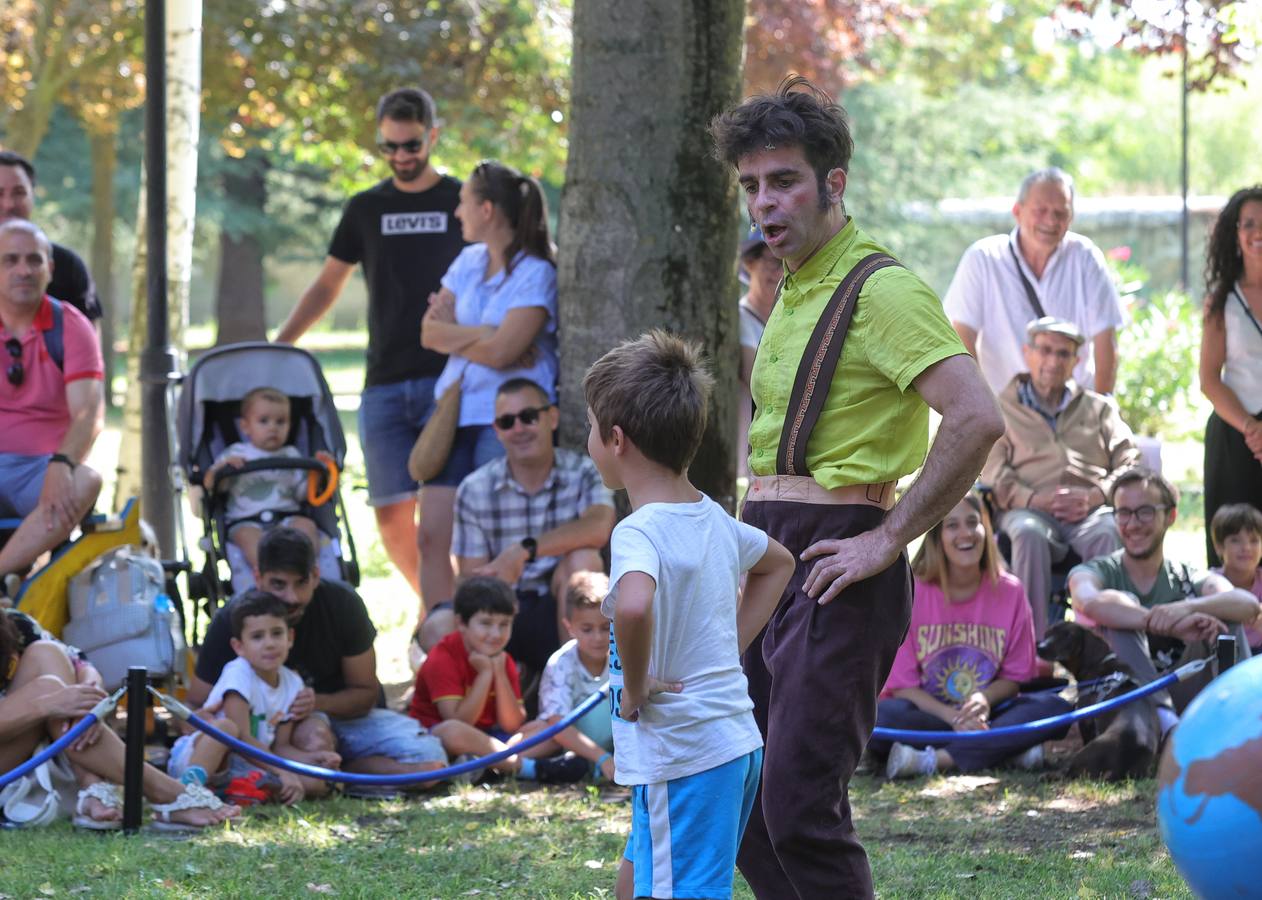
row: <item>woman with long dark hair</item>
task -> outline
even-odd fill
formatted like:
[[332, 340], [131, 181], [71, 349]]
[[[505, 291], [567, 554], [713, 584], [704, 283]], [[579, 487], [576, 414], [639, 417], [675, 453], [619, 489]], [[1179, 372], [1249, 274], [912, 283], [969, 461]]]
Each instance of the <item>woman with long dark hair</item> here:
[[[1072, 707], [1054, 693], [1018, 694], [1019, 684], [1034, 677], [1037, 671], [1032, 611], [1021, 581], [1004, 571], [985, 507], [977, 493], [969, 493], [926, 535], [913, 561], [914, 589], [911, 623], [878, 702], [877, 727], [925, 731], [971, 732], [1028, 722], [1068, 712]], [[888, 755], [886, 773], [891, 779], [958, 769], [965, 772], [988, 768], [1013, 757], [1022, 768], [1041, 767], [1043, 735], [1017, 735], [986, 741], [891, 742], [874, 737], [868, 746], [876, 756]]]
[[1228, 503], [1248, 503], [1262, 510], [1262, 184], [1236, 191], [1221, 212], [1209, 238], [1206, 272], [1208, 294], [1205, 300], [1199, 371], [1202, 392], [1214, 406], [1205, 431], [1204, 459], [1205, 517], [1207, 556], [1211, 566], [1221, 565], [1209, 528], [1216, 509]]
[[[423, 319], [422, 345], [450, 355], [448, 364], [435, 387], [436, 399], [458, 381], [461, 398], [459, 424], [451, 453], [441, 473], [421, 487], [419, 539], [421, 556], [420, 585], [425, 608], [452, 599], [455, 577], [450, 564], [455, 489], [470, 472], [505, 453], [492, 425], [497, 388], [511, 379], [528, 378], [547, 394], [545, 408], [554, 402], [558, 367], [555, 252], [549, 235], [546, 202], [537, 180], [494, 160], [479, 163], [462, 186], [457, 213], [465, 240], [470, 242], [449, 268]], [[539, 419], [522, 417], [524, 427], [539, 427]]]

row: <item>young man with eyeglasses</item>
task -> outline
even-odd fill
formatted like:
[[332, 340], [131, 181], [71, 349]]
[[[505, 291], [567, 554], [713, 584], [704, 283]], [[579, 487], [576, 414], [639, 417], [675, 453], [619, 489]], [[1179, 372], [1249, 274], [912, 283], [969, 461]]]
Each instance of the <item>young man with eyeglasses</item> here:
[[[1170, 668], [1214, 654], [1217, 635], [1229, 633], [1236, 637], [1238, 659], [1251, 656], [1243, 626], [1253, 624], [1259, 615], [1259, 602], [1248, 590], [1236, 588], [1222, 575], [1202, 572], [1164, 557], [1163, 544], [1166, 533], [1177, 517], [1178, 490], [1159, 474], [1139, 466], [1121, 474], [1114, 482], [1110, 497], [1122, 543], [1120, 550], [1084, 563], [1070, 571], [1069, 582], [1074, 610], [1080, 624], [1095, 627], [1121, 660], [1146, 684], [1158, 677], [1158, 668]], [[1164, 734], [1176, 721], [1179, 714], [1215, 674], [1208, 669], [1155, 695]]]
[[1032, 607], [1036, 640], [1041, 639], [1047, 628], [1053, 563], [1062, 561], [1071, 549], [1084, 561], [1109, 553], [1121, 546], [1107, 497], [1116, 476], [1139, 462], [1141, 454], [1131, 430], [1109, 399], [1079, 385], [1071, 378], [1084, 335], [1072, 321], [1043, 316], [1028, 323], [1023, 350], [1027, 371], [1015, 376], [997, 397], [1005, 420], [1005, 435], [994, 445], [982, 474], [982, 482], [990, 487], [997, 514], [996, 529], [1010, 536], [1012, 571], [1024, 584]]
[[[549, 657], [568, 637], [563, 624], [564, 608], [559, 601], [571, 576], [579, 571], [603, 571], [602, 548], [608, 543], [615, 520], [612, 496], [588, 455], [553, 446], [553, 436], [559, 424], [559, 413], [540, 386], [524, 377], [505, 381], [496, 394], [494, 429], [507, 454], [475, 470], [460, 485], [456, 493], [453, 545], [460, 579], [480, 574], [494, 576], [516, 587], [519, 608], [507, 651], [533, 674], [541, 672]], [[421, 646], [427, 650], [456, 626], [449, 602], [432, 609], [421, 630]]]
[[[83, 463], [103, 425], [103, 362], [99, 342], [90, 321], [74, 307], [50, 299], [46, 292], [52, 276], [51, 245], [43, 231], [28, 221], [12, 218], [0, 224], [0, 340], [5, 348], [5, 376], [0, 382], [0, 518], [23, 520], [0, 551], [0, 577], [23, 573], [41, 554], [63, 542], [93, 505], [100, 490], [101, 476]], [[47, 334], [60, 314], [62, 358], [60, 367], [47, 346]]]
[[460, 225], [454, 214], [459, 201], [460, 182], [435, 170], [430, 156], [438, 136], [433, 99], [419, 88], [400, 88], [384, 95], [377, 105], [378, 147], [393, 176], [350, 198], [335, 232], [324, 265], [276, 335], [276, 341], [294, 343], [333, 306], [357, 264], [362, 264], [368, 291], [368, 343], [366, 377], [359, 413], [360, 436], [369, 485], [369, 503], [374, 509], [382, 541], [391, 560], [419, 594], [419, 555], [417, 547], [416, 482], [408, 475], [406, 459], [433, 405], [434, 386], [447, 356], [420, 347], [420, 333], [430, 294], [439, 290], [441, 278], [464, 245]]

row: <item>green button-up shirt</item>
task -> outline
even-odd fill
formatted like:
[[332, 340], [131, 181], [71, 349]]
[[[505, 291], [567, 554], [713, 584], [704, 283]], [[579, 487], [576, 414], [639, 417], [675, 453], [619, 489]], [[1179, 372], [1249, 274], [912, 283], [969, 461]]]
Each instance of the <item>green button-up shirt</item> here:
[[[912, 382], [930, 366], [946, 358], [968, 352], [945, 316], [940, 299], [917, 275], [902, 267], [891, 266], [872, 273], [861, 290], [823, 410], [807, 444], [806, 463], [813, 477], [825, 488], [890, 481], [915, 471], [924, 462], [928, 440], [928, 407], [912, 387]], [[756, 356], [750, 387], [757, 410], [749, 431], [751, 473], [758, 475], [776, 474], [777, 451], [794, 379], [812, 330], [841, 280], [861, 259], [875, 252], [889, 253], [856, 226], [853, 219], [795, 273], [787, 274], [780, 297], [769, 319]]]

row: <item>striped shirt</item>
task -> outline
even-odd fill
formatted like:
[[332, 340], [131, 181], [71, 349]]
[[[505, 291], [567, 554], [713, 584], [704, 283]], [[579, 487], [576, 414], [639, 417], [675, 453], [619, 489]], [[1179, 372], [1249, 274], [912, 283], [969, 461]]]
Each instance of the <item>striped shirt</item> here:
[[[590, 507], [601, 504], [613, 507], [612, 492], [605, 487], [595, 466], [588, 456], [560, 447], [555, 452], [553, 468], [543, 486], [532, 495], [511, 477], [506, 457], [493, 460], [473, 472], [462, 481], [456, 493], [453, 550], [458, 557], [492, 559], [505, 549], [527, 537], [536, 537], [561, 525], [577, 519]], [[516, 587], [521, 590], [547, 592], [551, 575], [560, 558], [539, 556], [535, 561], [527, 563]]]

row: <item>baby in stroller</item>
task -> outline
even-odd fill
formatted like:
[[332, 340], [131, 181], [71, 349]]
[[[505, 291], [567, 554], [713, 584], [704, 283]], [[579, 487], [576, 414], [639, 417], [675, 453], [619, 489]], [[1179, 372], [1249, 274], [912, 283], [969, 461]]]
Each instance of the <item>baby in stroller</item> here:
[[279, 524], [292, 527], [307, 535], [315, 547], [319, 547], [319, 536], [315, 523], [309, 518], [299, 513], [306, 494], [306, 471], [299, 469], [266, 469], [239, 474], [219, 485], [220, 473], [227, 468], [241, 469], [246, 462], [274, 458], [300, 459], [301, 453], [288, 440], [291, 413], [290, 400], [283, 392], [271, 387], [259, 387], [248, 392], [242, 400], [239, 432], [245, 439], [225, 447], [205, 474], [204, 485], [209, 494], [218, 488], [227, 492], [226, 513], [228, 539], [240, 549], [252, 569], [257, 568], [257, 546], [264, 530]]

